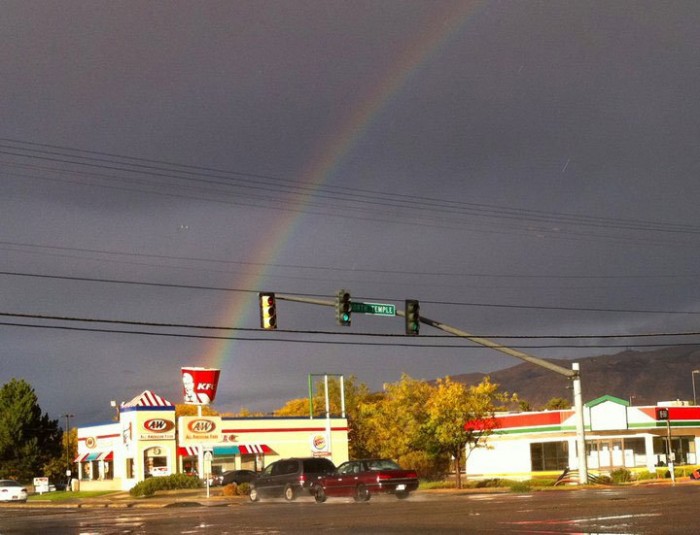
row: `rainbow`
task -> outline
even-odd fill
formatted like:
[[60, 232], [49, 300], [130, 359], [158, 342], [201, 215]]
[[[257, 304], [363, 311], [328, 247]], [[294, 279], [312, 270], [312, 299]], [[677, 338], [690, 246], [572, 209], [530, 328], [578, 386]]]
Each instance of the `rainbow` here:
[[[382, 111], [424, 64], [425, 65], [459, 33], [471, 16], [483, 5], [483, 1], [464, 1], [443, 10], [424, 31], [417, 42], [406, 51], [386, 74], [359, 103], [345, 121], [334, 130], [336, 134], [329, 137], [324, 145], [319, 147], [315, 156], [301, 173], [300, 191], [308, 192], [288, 202], [289, 210], [281, 211], [273, 227], [286, 230], [269, 239], [262, 239], [247, 262], [257, 265], [268, 265], [273, 263], [281, 250], [304, 218], [303, 207], [305, 202], [332, 177], [335, 170], [361, 138]], [[225, 310], [218, 325], [243, 326], [250, 315], [258, 315], [257, 295], [251, 294], [242, 297], [236, 296]], [[233, 354], [235, 340], [210, 340], [201, 365], [214, 368], [221, 368]], [[236, 282], [238, 287], [260, 290], [267, 274], [264, 268], [245, 275], [244, 280]]]

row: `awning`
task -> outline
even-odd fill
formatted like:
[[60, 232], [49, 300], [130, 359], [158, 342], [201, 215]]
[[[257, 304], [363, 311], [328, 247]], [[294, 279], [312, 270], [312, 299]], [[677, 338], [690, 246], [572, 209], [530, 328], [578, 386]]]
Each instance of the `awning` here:
[[84, 453], [80, 454], [75, 458], [74, 462], [86, 462], [98, 460], [109, 461], [113, 460], [113, 451], [104, 451], [102, 452], [96, 452]]
[[214, 446], [213, 451], [214, 456], [236, 455], [240, 453], [240, 450], [238, 446], [226, 445], [228, 446]]
[[272, 449], [268, 445], [264, 444], [242, 444], [238, 446], [241, 454], [251, 454], [272, 453]]
[[177, 455], [183, 457], [189, 457], [198, 456], [199, 448], [195, 446], [180, 446], [177, 451]]
[[[224, 446], [213, 446], [213, 455], [218, 456], [236, 455], [240, 453], [238, 446], [228, 445]], [[183, 457], [194, 457], [198, 456], [199, 452], [199, 447], [195, 446], [180, 446], [178, 448], [177, 455]]]

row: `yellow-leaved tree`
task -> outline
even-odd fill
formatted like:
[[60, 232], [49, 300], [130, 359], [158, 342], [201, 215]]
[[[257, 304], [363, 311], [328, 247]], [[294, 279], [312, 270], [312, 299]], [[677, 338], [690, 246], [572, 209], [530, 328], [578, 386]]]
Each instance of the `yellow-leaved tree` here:
[[[358, 383], [354, 375], [343, 379], [343, 385], [346, 415], [348, 422], [349, 454], [351, 458], [359, 458], [367, 456], [367, 451], [364, 447], [363, 435], [362, 430], [364, 425], [362, 407], [367, 403], [376, 398], [377, 394], [371, 394], [367, 386], [362, 383]], [[314, 386], [311, 400], [307, 398], [299, 398], [290, 400], [282, 407], [274, 411], [274, 415], [278, 417], [285, 417], [306, 416], [323, 417], [326, 411], [325, 394], [325, 380], [319, 380]], [[329, 410], [331, 416], [340, 416], [342, 411], [341, 384], [339, 377], [330, 376], [328, 380], [328, 388]]]
[[360, 436], [368, 456], [395, 459], [402, 467], [416, 469], [422, 477], [434, 477], [442, 471], [443, 465], [441, 458], [433, 453], [424, 449], [421, 442], [421, 431], [427, 419], [426, 405], [431, 396], [432, 386], [425, 381], [414, 379], [404, 374], [399, 382], [384, 385], [383, 396], [365, 404], [361, 408], [363, 425]]
[[457, 478], [457, 487], [462, 489], [461, 469], [466, 466], [466, 452], [469, 445], [469, 452], [483, 444], [494, 429], [494, 413], [505, 403], [513, 401], [509, 394], [498, 392], [498, 385], [491, 383], [487, 376], [479, 385], [469, 386], [446, 377], [438, 380], [436, 386], [426, 404], [427, 417], [422, 429], [424, 446], [427, 450], [447, 454], [454, 460], [454, 467]]

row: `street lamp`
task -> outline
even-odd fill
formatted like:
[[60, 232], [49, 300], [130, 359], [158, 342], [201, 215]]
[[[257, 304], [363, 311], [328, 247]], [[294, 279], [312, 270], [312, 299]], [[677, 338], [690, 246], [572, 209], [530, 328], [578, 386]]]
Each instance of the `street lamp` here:
[[700, 373], [700, 370], [697, 369], [692, 371], [691, 376], [692, 380], [693, 392], [694, 405], [697, 405], [696, 387], [695, 384], [695, 375], [699, 373]]
[[72, 464], [71, 459], [71, 451], [70, 447], [71, 443], [70, 436], [70, 418], [74, 418], [76, 415], [67, 413], [63, 415], [66, 419], [66, 440], [65, 442], [66, 452], [67, 470], [66, 468], [67, 485], [66, 490], [70, 490], [71, 474], [72, 476], [71, 468]]
[[115, 417], [113, 418], [116, 422], [120, 420], [120, 408], [116, 401], [111, 399], [110, 403], [111, 407], [115, 409]]

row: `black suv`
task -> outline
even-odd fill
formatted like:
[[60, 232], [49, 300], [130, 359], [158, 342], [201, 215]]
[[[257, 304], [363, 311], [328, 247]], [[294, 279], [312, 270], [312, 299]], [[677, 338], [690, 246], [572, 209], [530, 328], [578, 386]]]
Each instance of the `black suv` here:
[[267, 466], [250, 484], [251, 486], [249, 495], [252, 501], [257, 501], [263, 497], [282, 497], [291, 502], [301, 493], [309, 495], [313, 492], [313, 485], [321, 476], [335, 472], [335, 465], [329, 459], [309, 457], [310, 458], [292, 458], [276, 461]]

